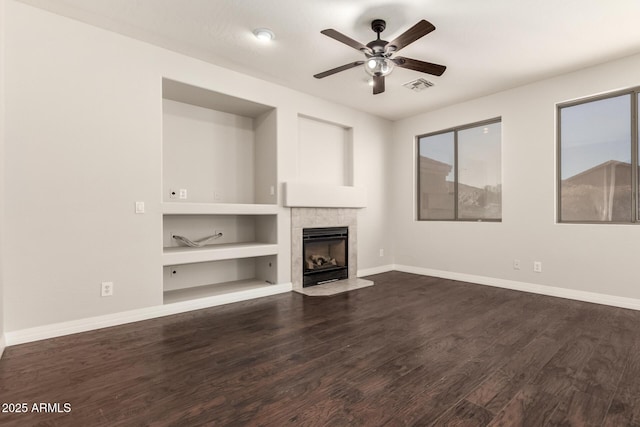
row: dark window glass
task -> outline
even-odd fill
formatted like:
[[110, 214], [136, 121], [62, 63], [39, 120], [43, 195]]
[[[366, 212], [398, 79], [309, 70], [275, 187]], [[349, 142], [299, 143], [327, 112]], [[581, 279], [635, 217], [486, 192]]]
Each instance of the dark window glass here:
[[493, 121], [459, 128], [418, 138], [418, 220], [501, 220], [502, 191], [501, 174], [501, 121]]
[[617, 96], [560, 108], [560, 220], [572, 222], [629, 222], [633, 221], [632, 196], [632, 157], [631, 94]]
[[419, 180], [420, 196], [419, 219], [455, 219], [454, 183], [455, 153], [454, 146], [454, 136], [453, 132], [441, 134], [421, 138], [419, 144]]
[[458, 177], [458, 212], [460, 218], [469, 219], [501, 219], [501, 196], [502, 192], [501, 177], [501, 122], [481, 126], [462, 130], [458, 132], [458, 160], [459, 164]]

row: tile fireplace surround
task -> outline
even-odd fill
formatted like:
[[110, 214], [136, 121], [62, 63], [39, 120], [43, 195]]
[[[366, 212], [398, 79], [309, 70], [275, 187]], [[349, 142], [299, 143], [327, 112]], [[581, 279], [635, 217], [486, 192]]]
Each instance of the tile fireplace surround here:
[[354, 279], [357, 275], [357, 209], [347, 208], [291, 208], [291, 224], [292, 228], [291, 232], [292, 282], [294, 291], [303, 289], [302, 231], [304, 228], [321, 227], [348, 227], [349, 232], [348, 251], [348, 275], [349, 279]]

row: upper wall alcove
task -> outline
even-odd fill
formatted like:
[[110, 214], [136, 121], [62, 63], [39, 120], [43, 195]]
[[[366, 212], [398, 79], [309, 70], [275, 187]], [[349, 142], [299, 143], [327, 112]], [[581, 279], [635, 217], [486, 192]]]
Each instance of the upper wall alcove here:
[[354, 186], [354, 155], [353, 138], [354, 128], [304, 115], [298, 115], [297, 180], [285, 183], [285, 205], [292, 207], [364, 207], [366, 203], [366, 195], [363, 188]]
[[163, 202], [254, 204], [273, 204], [277, 203], [276, 126], [276, 110], [272, 107], [224, 94], [163, 78]]

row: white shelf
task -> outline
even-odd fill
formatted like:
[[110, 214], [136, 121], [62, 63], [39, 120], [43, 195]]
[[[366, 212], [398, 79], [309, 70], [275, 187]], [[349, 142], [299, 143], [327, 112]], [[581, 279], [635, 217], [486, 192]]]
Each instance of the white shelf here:
[[278, 244], [250, 242], [252, 243], [242, 243], [222, 244], [205, 246], [200, 248], [184, 247], [165, 247], [163, 250], [163, 266], [184, 264], [213, 261], [273, 255], [278, 253]]
[[233, 293], [251, 291], [275, 286], [274, 285], [258, 279], [249, 279], [230, 282], [201, 286], [169, 291], [164, 291], [164, 304], [168, 304], [223, 295], [229, 295]]
[[250, 204], [204, 203], [192, 203], [168, 202], [162, 204], [162, 210], [163, 214], [172, 215], [273, 215], [278, 213], [278, 206], [273, 204]]

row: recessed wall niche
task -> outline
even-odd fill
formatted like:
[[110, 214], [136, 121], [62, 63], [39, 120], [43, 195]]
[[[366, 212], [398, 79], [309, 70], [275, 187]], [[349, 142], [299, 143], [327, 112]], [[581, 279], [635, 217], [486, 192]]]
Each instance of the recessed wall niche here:
[[335, 186], [353, 186], [353, 129], [342, 125], [299, 114], [298, 119], [298, 178], [299, 182], [320, 183]]
[[275, 204], [277, 200], [276, 159], [276, 110], [271, 107], [163, 78], [163, 202], [185, 203]]

